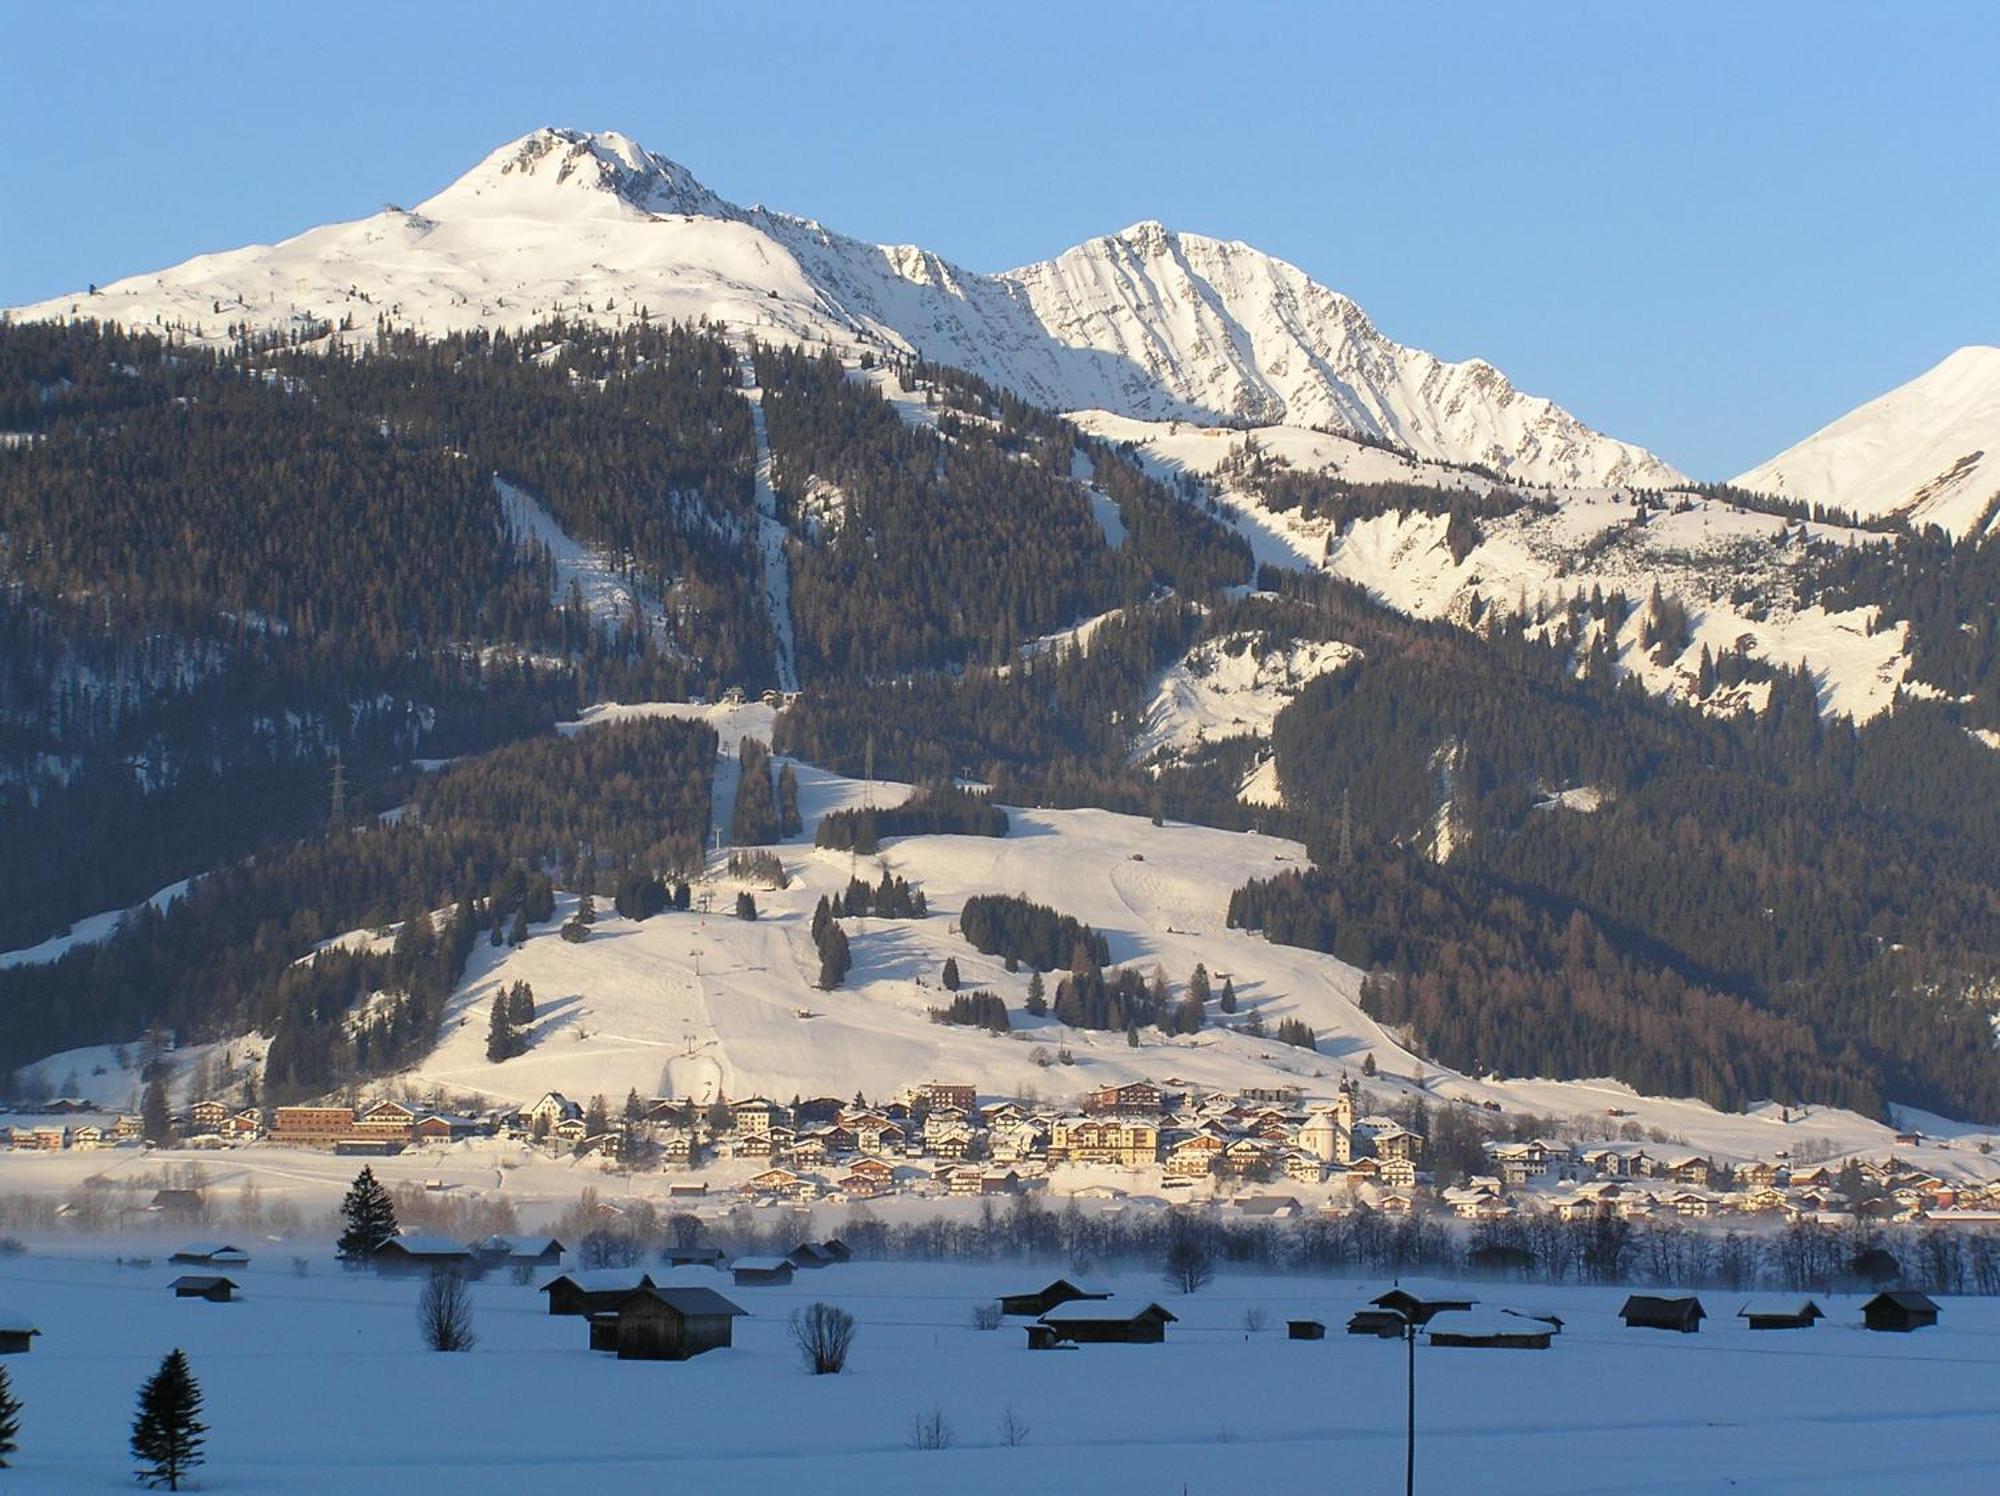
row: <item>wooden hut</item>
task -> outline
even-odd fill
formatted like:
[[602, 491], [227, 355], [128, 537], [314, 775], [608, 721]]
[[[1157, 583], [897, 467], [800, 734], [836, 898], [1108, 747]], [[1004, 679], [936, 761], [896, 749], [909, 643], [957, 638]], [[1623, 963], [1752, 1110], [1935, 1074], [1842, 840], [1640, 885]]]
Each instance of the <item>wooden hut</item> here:
[[702, 1266], [720, 1269], [725, 1263], [725, 1254], [721, 1249], [713, 1246], [698, 1246], [682, 1247], [668, 1246], [659, 1253], [659, 1260], [663, 1265], [672, 1267], [693, 1266]]
[[786, 1257], [747, 1257], [734, 1260], [731, 1267], [734, 1283], [740, 1287], [786, 1285], [792, 1282], [795, 1269], [793, 1263]]
[[1909, 1290], [1893, 1290], [1880, 1293], [1863, 1305], [1863, 1317], [1866, 1328], [1871, 1331], [1906, 1332], [1925, 1327], [1934, 1327], [1938, 1321], [1940, 1307], [1923, 1293]]
[[1443, 1347], [1525, 1349], [1548, 1349], [1556, 1329], [1545, 1322], [1514, 1315], [1467, 1310], [1463, 1311], [1441, 1311], [1429, 1320], [1426, 1330], [1431, 1345]]
[[1370, 1308], [1358, 1311], [1348, 1320], [1347, 1333], [1354, 1335], [1370, 1335], [1386, 1339], [1399, 1338], [1404, 1332], [1407, 1322], [1402, 1315], [1391, 1310]]
[[32, 1339], [42, 1333], [25, 1315], [9, 1310], [0, 1310], [0, 1355], [28, 1353], [32, 1348]]
[[176, 1265], [215, 1267], [246, 1267], [250, 1260], [248, 1253], [230, 1243], [192, 1243], [170, 1254], [169, 1262]]
[[1108, 1291], [1097, 1291], [1080, 1286], [1067, 1279], [1058, 1278], [1041, 1289], [1029, 1293], [1000, 1296], [999, 1301], [1003, 1315], [1014, 1316], [1040, 1317], [1061, 1304], [1083, 1300], [1103, 1300], [1112, 1297]]
[[394, 1276], [426, 1274], [440, 1270], [467, 1270], [472, 1264], [472, 1252], [461, 1243], [441, 1235], [414, 1233], [388, 1238], [371, 1253], [370, 1262], [380, 1274]]
[[707, 1287], [646, 1287], [625, 1295], [616, 1306], [590, 1316], [589, 1342], [592, 1349], [614, 1350], [619, 1359], [684, 1360], [703, 1352], [732, 1345], [733, 1320], [747, 1311]]
[[217, 1275], [182, 1275], [169, 1285], [177, 1298], [197, 1298], [216, 1303], [233, 1302], [238, 1285], [228, 1277]]
[[1165, 1326], [1177, 1318], [1157, 1303], [1148, 1303], [1136, 1309], [1115, 1309], [1093, 1301], [1078, 1300], [1054, 1306], [1041, 1317], [1040, 1323], [1054, 1330], [1059, 1338], [1078, 1343], [1162, 1343], [1165, 1338]]
[[1324, 1322], [1312, 1319], [1293, 1319], [1287, 1321], [1287, 1337], [1292, 1340], [1323, 1340], [1327, 1331]]
[[560, 1266], [567, 1249], [558, 1239], [551, 1237], [529, 1237], [494, 1235], [483, 1239], [471, 1249], [472, 1260], [481, 1268], [495, 1268], [528, 1269]]
[[1425, 1299], [1396, 1287], [1370, 1301], [1377, 1308], [1400, 1315], [1420, 1325], [1426, 1324], [1432, 1316], [1442, 1312], [1461, 1312], [1470, 1310], [1477, 1301], [1469, 1298], [1439, 1298]]
[[1825, 1317], [1819, 1306], [1811, 1300], [1775, 1300], [1762, 1299], [1746, 1302], [1739, 1311], [1738, 1317], [1745, 1320], [1750, 1330], [1810, 1329], [1816, 1321]]
[[1706, 1314], [1697, 1297], [1665, 1297], [1645, 1295], [1631, 1295], [1626, 1301], [1620, 1312], [1627, 1328], [1649, 1328], [1687, 1333], [1697, 1333]]
[[552, 1316], [585, 1316], [613, 1308], [623, 1298], [640, 1289], [656, 1286], [650, 1275], [633, 1268], [564, 1272], [543, 1285], [539, 1291], [548, 1296], [548, 1313]]

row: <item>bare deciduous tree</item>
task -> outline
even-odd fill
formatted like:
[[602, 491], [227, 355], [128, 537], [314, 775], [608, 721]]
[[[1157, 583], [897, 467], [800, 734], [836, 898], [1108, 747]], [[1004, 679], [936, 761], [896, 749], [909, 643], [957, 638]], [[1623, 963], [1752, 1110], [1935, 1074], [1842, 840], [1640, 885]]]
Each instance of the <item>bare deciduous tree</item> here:
[[1030, 1426], [1011, 1404], [1003, 1412], [995, 1425], [1000, 1444], [1010, 1447], [1017, 1447], [1025, 1443], [1030, 1432]]
[[971, 1326], [978, 1330], [992, 1331], [1000, 1328], [1003, 1318], [1000, 1305], [995, 1300], [974, 1304], [971, 1311]]
[[472, 1326], [472, 1304], [463, 1274], [450, 1270], [439, 1270], [427, 1279], [419, 1301], [418, 1315], [423, 1341], [428, 1348], [441, 1352], [469, 1351], [477, 1342]]
[[794, 1312], [790, 1321], [791, 1333], [808, 1367], [814, 1375], [837, 1374], [843, 1371], [854, 1335], [855, 1322], [852, 1316], [836, 1307], [820, 1301]]
[[934, 1404], [928, 1409], [920, 1411], [912, 1417], [908, 1441], [912, 1449], [933, 1451], [947, 1449], [956, 1442], [956, 1431], [940, 1405]]

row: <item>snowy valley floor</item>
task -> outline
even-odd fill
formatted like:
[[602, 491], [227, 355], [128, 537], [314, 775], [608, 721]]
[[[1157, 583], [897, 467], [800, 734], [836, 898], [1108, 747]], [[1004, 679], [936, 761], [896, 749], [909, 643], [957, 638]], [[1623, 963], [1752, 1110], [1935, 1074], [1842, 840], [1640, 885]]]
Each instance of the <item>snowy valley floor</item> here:
[[[1401, 1482], [1404, 1348], [1339, 1332], [1348, 1311], [1385, 1285], [1327, 1278], [1224, 1276], [1192, 1298], [1169, 1294], [1152, 1273], [1095, 1274], [1121, 1300], [1158, 1299], [1179, 1316], [1166, 1344], [1029, 1353], [1017, 1320], [992, 1333], [969, 1327], [973, 1302], [1039, 1285], [1066, 1266], [853, 1264], [802, 1275], [791, 1288], [734, 1289], [723, 1276], [685, 1269], [744, 1305], [734, 1347], [679, 1364], [626, 1362], [586, 1350], [583, 1320], [549, 1317], [535, 1288], [495, 1279], [474, 1286], [479, 1347], [463, 1356], [418, 1349], [415, 1283], [343, 1275], [318, 1247], [307, 1277], [294, 1276], [288, 1247], [265, 1244], [234, 1306], [174, 1300], [163, 1286], [178, 1272], [149, 1241], [150, 1267], [118, 1267], [118, 1245], [54, 1247], [0, 1260], [0, 1304], [25, 1309], [44, 1332], [34, 1352], [5, 1360], [25, 1409], [21, 1455], [0, 1488], [53, 1495], [132, 1489], [125, 1446], [134, 1390], [169, 1347], [184, 1346], [206, 1393], [211, 1462], [198, 1473], [201, 1490], [240, 1493], [425, 1492], [425, 1496], [646, 1491], [898, 1493], [1390, 1491]], [[1623, 1329], [1613, 1317], [1621, 1289], [1471, 1288], [1483, 1301], [1559, 1311], [1569, 1323], [1547, 1352], [1418, 1348], [1419, 1490], [1461, 1492], [1988, 1492], [2000, 1484], [2000, 1301], [1945, 1299], [1942, 1327], [1905, 1336], [1863, 1333], [1854, 1296], [1822, 1297], [1831, 1319], [1812, 1331], [1751, 1333], [1733, 1319], [1736, 1301], [1709, 1293], [1710, 1326], [1697, 1336]], [[860, 1323], [848, 1374], [808, 1377], [785, 1334], [789, 1311], [817, 1297], [847, 1307]], [[940, 1407], [958, 1436], [944, 1451], [910, 1448], [910, 1419]], [[1318, 1316], [1333, 1328], [1323, 1343], [1286, 1341], [1283, 1320]], [[994, 1425], [1009, 1406], [1030, 1428], [1025, 1444], [1003, 1445]], [[1274, 1328], [1246, 1335], [1243, 1314], [1263, 1307]]]

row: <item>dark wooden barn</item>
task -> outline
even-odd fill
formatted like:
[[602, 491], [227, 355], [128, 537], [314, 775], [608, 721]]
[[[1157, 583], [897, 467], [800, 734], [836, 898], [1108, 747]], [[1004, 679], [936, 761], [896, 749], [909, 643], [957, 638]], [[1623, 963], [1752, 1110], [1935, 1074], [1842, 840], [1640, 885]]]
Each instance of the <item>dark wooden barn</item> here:
[[1392, 1312], [1410, 1319], [1420, 1325], [1426, 1324], [1434, 1315], [1443, 1312], [1460, 1312], [1470, 1310], [1477, 1301], [1467, 1298], [1439, 1298], [1425, 1299], [1397, 1287], [1370, 1301], [1376, 1308]]
[[1323, 1340], [1327, 1331], [1324, 1322], [1311, 1319], [1294, 1319], [1286, 1321], [1288, 1338], [1294, 1340]]
[[246, 1267], [250, 1260], [248, 1253], [232, 1245], [220, 1243], [197, 1243], [185, 1246], [172, 1253], [168, 1260], [174, 1265], [220, 1267]]
[[32, 1348], [32, 1340], [42, 1332], [24, 1316], [10, 1311], [0, 1311], [0, 1355], [28, 1353]]
[[629, 1293], [613, 1308], [591, 1315], [589, 1335], [590, 1348], [615, 1351], [619, 1359], [684, 1360], [711, 1349], [731, 1346], [733, 1320], [747, 1311], [707, 1287], [645, 1287]]
[[791, 1283], [795, 1271], [794, 1264], [786, 1257], [750, 1257], [737, 1259], [732, 1265], [731, 1270], [734, 1282], [738, 1287], [785, 1285]]
[[1812, 1327], [1816, 1321], [1826, 1316], [1816, 1303], [1810, 1300], [1795, 1301], [1751, 1300], [1740, 1309], [1738, 1317], [1744, 1319], [1751, 1330], [1803, 1329]]
[[1645, 1295], [1633, 1295], [1628, 1298], [1620, 1312], [1627, 1328], [1649, 1328], [1695, 1334], [1706, 1315], [1698, 1297], [1665, 1297]]
[[439, 1270], [467, 1270], [472, 1264], [472, 1253], [467, 1247], [447, 1237], [425, 1234], [410, 1234], [392, 1237], [381, 1243], [370, 1256], [370, 1261], [379, 1274], [394, 1276], [424, 1275]]
[[232, 1302], [238, 1287], [232, 1279], [218, 1275], [183, 1275], [169, 1284], [177, 1298], [198, 1298], [217, 1303]]
[[656, 1287], [650, 1275], [634, 1269], [604, 1269], [564, 1273], [544, 1284], [540, 1291], [548, 1296], [548, 1313], [553, 1316], [585, 1316], [614, 1308], [619, 1301], [640, 1289]]
[[694, 1246], [684, 1247], [668, 1246], [659, 1253], [659, 1261], [665, 1266], [702, 1266], [719, 1268], [723, 1266], [726, 1254], [719, 1248], [711, 1246]]
[[1089, 1290], [1061, 1277], [1040, 1289], [1028, 1294], [1002, 1295], [999, 1301], [1003, 1315], [1037, 1317], [1062, 1304], [1084, 1300], [1104, 1300], [1111, 1296], [1108, 1292]]
[[1114, 1309], [1092, 1301], [1078, 1300], [1052, 1307], [1040, 1320], [1062, 1339], [1078, 1343], [1162, 1343], [1165, 1338], [1165, 1325], [1176, 1321], [1176, 1316], [1154, 1302], [1135, 1309]]
[[1940, 1307], [1923, 1293], [1909, 1290], [1893, 1290], [1880, 1293], [1863, 1305], [1863, 1317], [1866, 1328], [1872, 1331], [1908, 1332], [1920, 1328], [1937, 1326]]
[[1556, 1328], [1544, 1322], [1504, 1313], [1485, 1313], [1474, 1311], [1444, 1311], [1432, 1317], [1426, 1327], [1430, 1345], [1443, 1347], [1520, 1349], [1548, 1349]]
[[1386, 1309], [1363, 1309], [1355, 1313], [1347, 1323], [1347, 1333], [1354, 1335], [1372, 1335], [1379, 1338], [1392, 1339], [1400, 1337], [1403, 1333], [1407, 1323], [1401, 1314]]

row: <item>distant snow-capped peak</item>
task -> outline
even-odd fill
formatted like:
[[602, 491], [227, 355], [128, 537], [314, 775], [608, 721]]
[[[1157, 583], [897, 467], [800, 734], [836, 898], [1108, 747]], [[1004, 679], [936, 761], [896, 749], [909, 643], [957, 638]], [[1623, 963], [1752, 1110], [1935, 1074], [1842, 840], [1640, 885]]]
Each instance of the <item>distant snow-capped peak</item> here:
[[1897, 515], [1917, 525], [1936, 525], [1960, 536], [2000, 531], [2000, 346], [1966, 346], [1907, 383], [1859, 407], [1733, 481], [1741, 488], [1840, 507], [1865, 519]]
[[218, 338], [228, 326], [299, 326], [323, 320], [370, 337], [377, 318], [435, 333], [475, 326], [521, 326], [552, 315], [709, 321], [770, 339], [909, 353], [960, 366], [1054, 409], [1101, 410], [1133, 418], [1313, 426], [1390, 440], [1429, 460], [1488, 466], [1520, 482], [1671, 487], [1684, 478], [1648, 451], [1603, 435], [1546, 399], [1523, 394], [1484, 360], [1452, 364], [1384, 337], [1353, 301], [1244, 243], [1173, 231], [1151, 220], [1087, 242], [1050, 260], [993, 276], [969, 271], [917, 246], [880, 246], [842, 236], [811, 220], [727, 203], [681, 166], [618, 134], [543, 127], [501, 148], [416, 209], [308, 231], [281, 243], [203, 256], [175, 268], [17, 310], [21, 317], [87, 316], [131, 325], [172, 324]]
[[435, 219], [482, 214], [572, 217], [623, 211], [644, 213], [717, 214], [729, 207], [681, 165], [648, 151], [623, 134], [543, 127], [495, 151], [465, 175], [417, 208], [423, 217]]

